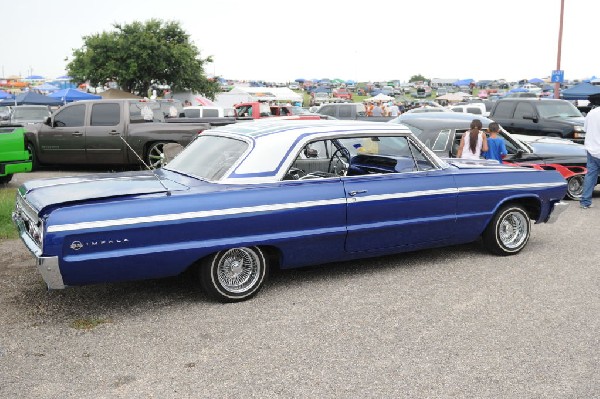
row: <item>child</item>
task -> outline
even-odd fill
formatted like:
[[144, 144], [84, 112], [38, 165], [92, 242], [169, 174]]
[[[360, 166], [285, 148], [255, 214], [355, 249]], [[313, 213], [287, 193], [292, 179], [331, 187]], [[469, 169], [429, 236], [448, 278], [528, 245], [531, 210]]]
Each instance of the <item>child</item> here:
[[491, 122], [488, 127], [489, 136], [487, 140], [488, 146], [488, 151], [484, 155], [486, 159], [494, 159], [501, 163], [503, 158], [507, 155], [507, 152], [504, 140], [502, 137], [498, 137], [497, 134], [499, 131], [499, 124], [495, 122]]

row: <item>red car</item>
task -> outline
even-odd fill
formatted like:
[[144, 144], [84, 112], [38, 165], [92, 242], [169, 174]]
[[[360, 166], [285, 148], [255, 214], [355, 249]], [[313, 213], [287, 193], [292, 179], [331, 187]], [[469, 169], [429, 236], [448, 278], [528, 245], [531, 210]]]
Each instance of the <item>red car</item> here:
[[332, 94], [334, 98], [338, 98], [343, 99], [352, 100], [352, 93], [348, 90], [345, 88], [337, 88], [339, 89], [334, 89]]

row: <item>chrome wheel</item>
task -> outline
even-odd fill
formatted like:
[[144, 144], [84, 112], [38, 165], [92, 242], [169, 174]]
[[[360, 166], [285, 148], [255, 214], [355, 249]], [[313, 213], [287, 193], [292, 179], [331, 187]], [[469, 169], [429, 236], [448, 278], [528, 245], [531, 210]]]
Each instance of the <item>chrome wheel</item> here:
[[235, 248], [225, 252], [221, 258], [217, 266], [217, 275], [220, 285], [229, 292], [234, 293], [244, 293], [254, 286], [260, 275], [261, 263], [256, 253], [246, 248]]
[[222, 251], [206, 259], [200, 264], [199, 275], [201, 284], [206, 293], [222, 302], [235, 302], [250, 298], [259, 291], [268, 275], [268, 264], [260, 248], [256, 247], [239, 247]]
[[572, 200], [579, 200], [583, 192], [583, 187], [584, 175], [575, 175], [567, 179], [567, 197]]
[[483, 243], [487, 249], [496, 254], [505, 256], [515, 254], [522, 250], [529, 241], [531, 224], [530, 218], [525, 208], [519, 204], [510, 204], [503, 207], [497, 212], [492, 220], [488, 225], [482, 235]]
[[165, 157], [163, 148], [166, 143], [158, 142], [151, 145], [148, 150], [146, 161], [149, 167], [154, 168], [159, 168], [163, 165]]
[[529, 233], [529, 222], [526, 215], [520, 212], [511, 212], [506, 214], [500, 222], [498, 229], [498, 235], [502, 245], [509, 249], [514, 249], [520, 247], [527, 238]]

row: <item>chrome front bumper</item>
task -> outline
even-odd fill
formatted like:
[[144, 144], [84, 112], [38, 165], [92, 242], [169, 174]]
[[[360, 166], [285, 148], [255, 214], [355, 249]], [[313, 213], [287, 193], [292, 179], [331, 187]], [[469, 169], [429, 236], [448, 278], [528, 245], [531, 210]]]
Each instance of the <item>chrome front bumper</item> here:
[[546, 223], [554, 223], [563, 212], [568, 208], [569, 204], [569, 203], [562, 201], [558, 201], [560, 202], [555, 203], [553, 207]]
[[17, 227], [20, 237], [31, 253], [35, 256], [37, 268], [47, 285], [48, 289], [63, 289], [65, 287], [59, 265], [59, 260], [57, 256], [47, 257], [41, 256], [42, 250], [29, 235], [23, 222], [19, 217], [17, 213], [13, 212], [12, 217], [13, 221]]

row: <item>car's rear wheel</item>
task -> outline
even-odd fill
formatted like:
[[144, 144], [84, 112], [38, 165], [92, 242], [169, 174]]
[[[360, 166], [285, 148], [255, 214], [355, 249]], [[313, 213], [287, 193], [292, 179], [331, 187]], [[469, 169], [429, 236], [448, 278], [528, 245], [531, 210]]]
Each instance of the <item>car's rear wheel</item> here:
[[165, 159], [164, 148], [165, 142], [156, 142], [151, 144], [148, 148], [146, 159], [147, 165], [152, 168], [158, 168], [162, 167]]
[[579, 200], [583, 192], [584, 175], [573, 175], [567, 179], [567, 197], [572, 200]]
[[482, 235], [484, 246], [493, 253], [504, 256], [518, 253], [525, 247], [530, 237], [531, 223], [528, 213], [523, 206], [516, 204], [510, 204], [501, 208], [496, 214]]
[[257, 247], [238, 247], [218, 252], [202, 261], [199, 268], [200, 283], [204, 291], [210, 296], [222, 302], [237, 302], [251, 298], [259, 292], [268, 276], [268, 263], [262, 251]]

